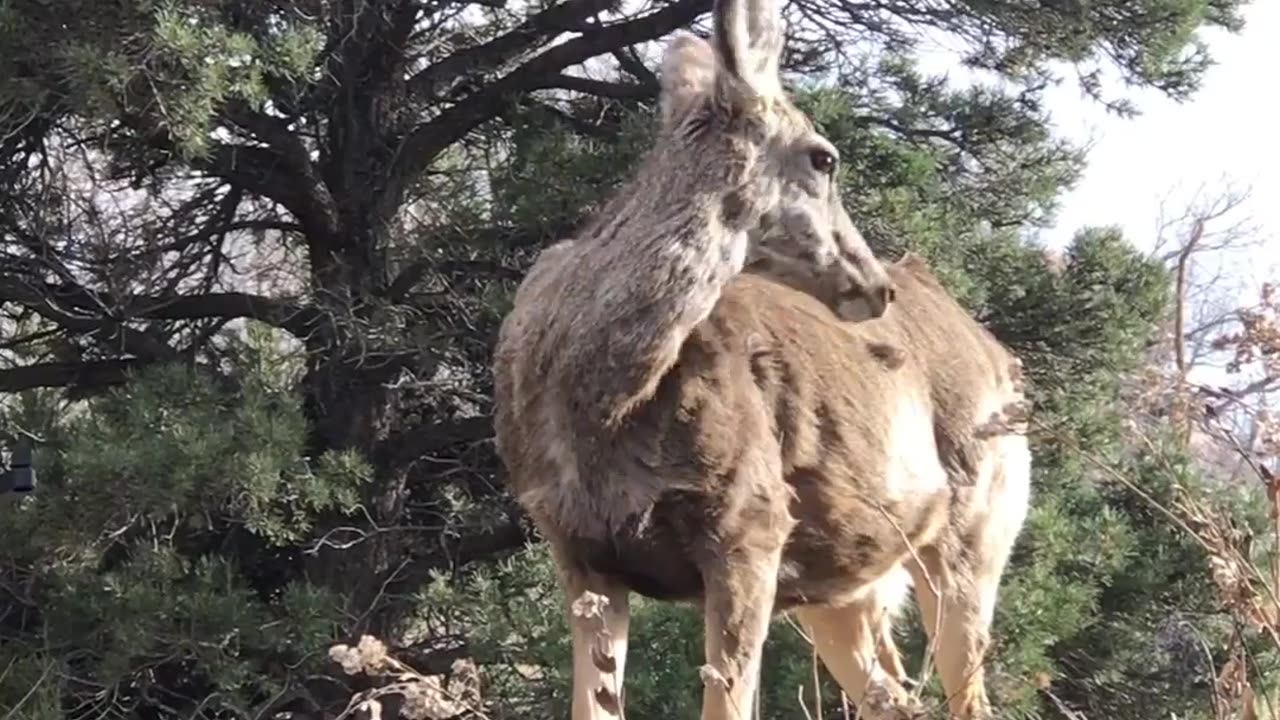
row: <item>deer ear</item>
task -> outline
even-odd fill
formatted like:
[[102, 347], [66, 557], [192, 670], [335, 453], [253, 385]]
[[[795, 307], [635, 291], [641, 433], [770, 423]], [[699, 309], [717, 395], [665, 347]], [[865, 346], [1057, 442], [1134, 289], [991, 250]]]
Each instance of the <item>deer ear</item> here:
[[711, 45], [701, 38], [686, 31], [679, 31], [674, 34], [665, 51], [661, 72], [660, 108], [663, 128], [669, 128], [689, 111], [693, 105], [709, 95], [713, 88], [716, 71], [716, 57]]
[[779, 68], [784, 41], [783, 24], [778, 0], [714, 0], [715, 48], [723, 73], [717, 77], [718, 90], [726, 97], [747, 94], [763, 97], [782, 96]]

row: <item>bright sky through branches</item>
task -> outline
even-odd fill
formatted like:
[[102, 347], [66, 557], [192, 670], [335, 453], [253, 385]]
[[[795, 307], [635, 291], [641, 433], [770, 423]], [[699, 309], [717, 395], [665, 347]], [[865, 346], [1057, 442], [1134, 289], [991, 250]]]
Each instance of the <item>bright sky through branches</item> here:
[[[1046, 103], [1058, 132], [1079, 142], [1092, 144], [1085, 174], [1074, 190], [1063, 197], [1055, 226], [1040, 236], [1047, 245], [1062, 246], [1078, 228], [1088, 225], [1119, 225], [1136, 245], [1148, 250], [1155, 239], [1162, 200], [1171, 211], [1181, 211], [1198, 191], [1210, 198], [1228, 186], [1250, 190], [1250, 199], [1224, 223], [1248, 218], [1269, 242], [1240, 264], [1247, 276], [1246, 286], [1276, 275], [1280, 264], [1280, 132], [1276, 128], [1280, 110], [1280, 88], [1275, 79], [1280, 66], [1280, 0], [1255, 0], [1244, 10], [1246, 27], [1240, 35], [1214, 29], [1200, 31], [1216, 64], [1207, 72], [1200, 89], [1189, 102], [1178, 104], [1154, 90], [1126, 88], [1113, 81], [1105, 86], [1111, 97], [1118, 95], [1131, 99], [1141, 114], [1128, 120], [1107, 113], [1099, 103], [1083, 97], [1072, 80], [1049, 90]], [[922, 64], [928, 72], [945, 72], [958, 82], [967, 75], [950, 53], [927, 53]]]
[[1127, 92], [1143, 114], [1128, 121], [1108, 114], [1098, 104], [1080, 99], [1077, 89], [1064, 85], [1051, 91], [1049, 107], [1059, 131], [1077, 139], [1094, 141], [1087, 170], [1077, 188], [1064, 198], [1055, 228], [1044, 235], [1043, 240], [1056, 246], [1068, 241], [1075, 230], [1084, 225], [1121, 225], [1132, 241], [1145, 248], [1154, 240], [1162, 198], [1173, 210], [1182, 207], [1200, 188], [1208, 196], [1229, 184], [1251, 188], [1250, 198], [1239, 211], [1255, 223], [1268, 242], [1250, 261], [1247, 271], [1255, 282], [1272, 275], [1280, 263], [1280, 136], [1276, 129], [1280, 105], [1280, 90], [1275, 75], [1280, 66], [1280, 1], [1256, 0], [1245, 10], [1246, 27], [1239, 36], [1216, 30], [1202, 31], [1216, 64], [1209, 70], [1198, 93], [1187, 103], [1179, 104], [1154, 91]]

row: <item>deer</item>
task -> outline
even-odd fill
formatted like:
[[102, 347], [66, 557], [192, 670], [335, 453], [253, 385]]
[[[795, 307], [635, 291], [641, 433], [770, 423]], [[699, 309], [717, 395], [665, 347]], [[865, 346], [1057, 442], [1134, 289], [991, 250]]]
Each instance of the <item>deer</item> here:
[[884, 613], [900, 600], [908, 576], [938, 651], [938, 666], [953, 717], [980, 718], [990, 713], [981, 669], [999, 580], [1026, 513], [1030, 459], [1015, 411], [1023, 402], [1018, 361], [958, 305], [914, 255], [886, 267], [870, 252], [841, 203], [836, 181], [837, 151], [783, 93], [778, 66], [783, 43], [780, 14], [771, 0], [719, 0], [714, 7], [712, 40], [676, 32], [662, 59], [659, 134], [635, 173], [575, 235], [543, 250], [518, 287], [494, 347], [494, 442], [507, 472], [507, 484], [549, 547], [564, 592], [573, 652], [571, 714], [575, 720], [621, 717], [631, 594], [700, 605], [704, 616], [703, 720], [749, 718], [759, 679], [762, 648], [773, 618], [791, 611], [806, 628], [825, 667], [852, 698], [874, 700], [888, 712], [911, 705]]

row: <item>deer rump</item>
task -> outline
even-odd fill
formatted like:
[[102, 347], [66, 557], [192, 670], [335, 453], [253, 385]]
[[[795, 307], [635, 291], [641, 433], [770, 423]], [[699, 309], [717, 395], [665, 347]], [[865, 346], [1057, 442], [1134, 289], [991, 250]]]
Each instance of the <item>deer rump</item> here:
[[[1017, 361], [947, 295], [920, 259], [910, 255], [889, 269], [899, 295], [892, 312], [872, 322], [843, 323], [813, 297], [753, 273], [736, 276], [725, 288], [711, 315], [692, 332], [653, 395], [615, 428], [585, 428], [550, 411], [545, 422], [516, 428], [512, 414], [552, 402], [556, 382], [582, 379], [544, 377], [537, 395], [500, 403], [516, 409], [497, 418], [500, 448], [509, 459], [511, 487], [541, 530], [577, 570], [609, 576], [637, 593], [657, 599], [695, 601], [702, 597], [704, 573], [783, 542], [774, 612], [802, 605], [841, 605], [853, 600], [922, 547], [933, 545], [952, 556], [977, 525], [1005, 522], [1016, 533], [1027, 491], [1003, 482], [1000, 457], [1012, 436], [1014, 452], [1025, 453], [1025, 438], [991, 430], [990, 420], [1021, 401]], [[508, 382], [499, 377], [499, 395], [534, 386], [535, 381]], [[745, 550], [741, 558], [728, 555], [732, 548]]]

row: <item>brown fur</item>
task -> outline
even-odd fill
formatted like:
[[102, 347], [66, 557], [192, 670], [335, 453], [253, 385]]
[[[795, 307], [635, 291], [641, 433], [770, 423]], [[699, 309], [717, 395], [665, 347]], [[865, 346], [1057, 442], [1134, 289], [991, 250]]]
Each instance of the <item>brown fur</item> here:
[[[625, 600], [625, 592], [704, 603], [709, 632], [725, 631], [729, 650], [707, 661], [723, 675], [750, 684], [768, 616], [794, 607], [817, 634], [844, 633], [874, 658], [876, 641], [887, 637], [887, 625], [872, 616], [887, 604], [867, 600], [904, 567], [913, 574], [922, 609], [934, 608], [929, 585], [944, 587], [944, 627], [939, 665], [957, 717], [980, 717], [986, 710], [980, 666], [996, 585], [1026, 506], [1025, 443], [1004, 449], [1007, 435], [978, 439], [974, 430], [994, 411], [1022, 400], [1010, 371], [1018, 362], [948, 296], [918, 257], [909, 256], [889, 270], [898, 291], [893, 311], [875, 322], [843, 324], [815, 299], [765, 278], [745, 274], [730, 281], [710, 316], [694, 329], [650, 399], [636, 407], [619, 426], [603, 436], [566, 436], [536, 419], [560, 398], [531, 376], [517, 382], [526, 345], [518, 312], [499, 347], [497, 427], [513, 490], [551, 544], [571, 590], [580, 587]], [[894, 677], [880, 678], [873, 661], [840, 674], [838, 658], [832, 674], [880, 682], [899, 701], [903, 694]], [[518, 305], [543, 308], [550, 273], [526, 280]], [[592, 474], [573, 477], [560, 458], [590, 456]], [[883, 357], [886, 348], [900, 349], [889, 363]], [[862, 696], [864, 687], [845, 687], [854, 698]]]

